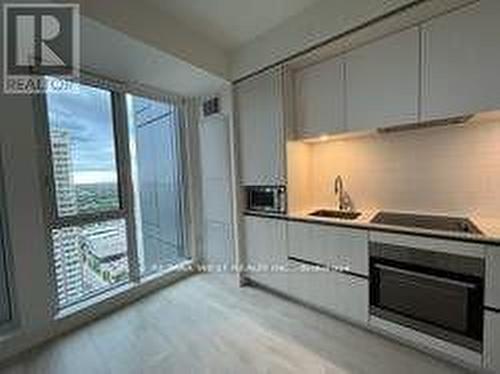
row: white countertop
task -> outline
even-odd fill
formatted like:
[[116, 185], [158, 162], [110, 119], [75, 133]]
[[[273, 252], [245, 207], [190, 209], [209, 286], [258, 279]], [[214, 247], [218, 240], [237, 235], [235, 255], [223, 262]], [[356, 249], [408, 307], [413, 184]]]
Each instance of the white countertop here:
[[[252, 215], [291, 220], [309, 222], [314, 222], [339, 226], [372, 230], [388, 231], [398, 233], [428, 236], [483, 243], [500, 245], [500, 220], [483, 218], [476, 215], [468, 217], [478, 228], [484, 235], [477, 234], [456, 232], [406, 227], [373, 223], [370, 222], [380, 210], [367, 210], [363, 211], [359, 210], [361, 216], [354, 220], [310, 216], [311, 212], [324, 209], [332, 210], [332, 208], [313, 208], [301, 211], [290, 212], [286, 214], [248, 213]], [[422, 215], [422, 212], [417, 213]]]

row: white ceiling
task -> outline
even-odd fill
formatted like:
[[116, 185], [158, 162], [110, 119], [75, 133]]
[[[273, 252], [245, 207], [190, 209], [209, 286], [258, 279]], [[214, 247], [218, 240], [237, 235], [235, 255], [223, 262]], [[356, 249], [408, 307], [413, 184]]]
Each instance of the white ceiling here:
[[303, 10], [319, 0], [146, 0], [159, 8], [169, 13], [194, 31], [206, 36], [212, 41], [227, 50], [234, 49], [262, 34]]
[[95, 71], [104, 76], [132, 83], [139, 82], [158, 89], [183, 95], [194, 96], [212, 94], [219, 91], [227, 82], [222, 79], [195, 67], [183, 61], [165, 53], [91, 19], [82, 16], [81, 23], [81, 62], [84, 68]]

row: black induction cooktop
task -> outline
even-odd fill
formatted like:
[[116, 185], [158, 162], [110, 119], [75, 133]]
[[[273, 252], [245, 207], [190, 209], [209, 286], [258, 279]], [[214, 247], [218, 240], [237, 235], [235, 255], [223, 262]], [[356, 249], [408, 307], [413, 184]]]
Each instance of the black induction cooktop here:
[[405, 213], [385, 212], [383, 211], [376, 214], [376, 216], [371, 221], [371, 223], [382, 224], [386, 225], [425, 229], [461, 233], [469, 234], [484, 235], [469, 218], [446, 216], [424, 215]]

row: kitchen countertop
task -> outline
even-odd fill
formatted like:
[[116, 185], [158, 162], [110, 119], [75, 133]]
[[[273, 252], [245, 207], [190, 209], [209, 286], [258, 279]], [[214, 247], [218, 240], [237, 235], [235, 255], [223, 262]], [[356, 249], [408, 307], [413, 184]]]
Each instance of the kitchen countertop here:
[[378, 224], [370, 222], [380, 210], [373, 210], [361, 211], [361, 216], [354, 220], [350, 220], [334, 218], [316, 217], [309, 215], [310, 213], [324, 208], [313, 209], [305, 211], [291, 212], [287, 214], [277, 214], [261, 212], [244, 212], [244, 215], [270, 218], [293, 221], [345, 227], [404, 234], [423, 236], [437, 238], [496, 245], [500, 245], [500, 220], [486, 219], [474, 215], [469, 217], [483, 234], [483, 235], [468, 233], [452, 232], [436, 230], [406, 227], [391, 225]]

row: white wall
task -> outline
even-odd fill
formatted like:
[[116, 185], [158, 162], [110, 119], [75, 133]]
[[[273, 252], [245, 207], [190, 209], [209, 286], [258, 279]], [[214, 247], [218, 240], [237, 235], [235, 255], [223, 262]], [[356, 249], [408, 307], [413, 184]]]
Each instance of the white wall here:
[[258, 37], [253, 41], [246, 44], [231, 54], [231, 76], [233, 80], [274, 63], [314, 45], [351, 29], [372, 19], [387, 13], [400, 7], [413, 2], [413, 0], [323, 0], [314, 5], [270, 31]]
[[500, 202], [498, 195], [500, 160], [500, 115], [495, 111], [487, 121], [480, 122], [476, 120], [463, 126], [458, 125], [387, 134], [371, 134], [367, 136], [307, 144], [290, 148], [289, 169], [298, 169], [289, 175], [290, 203], [292, 209], [300, 210], [330, 207], [335, 206], [335, 197], [332, 191], [333, 181], [338, 174], [344, 178], [344, 187], [351, 197], [356, 208], [362, 211], [383, 210], [421, 212], [476, 217], [483, 221], [495, 222], [500, 220]]
[[[47, 248], [45, 239], [41, 199], [41, 189], [38, 164], [38, 151], [35, 140], [35, 129], [37, 125], [33, 111], [32, 98], [28, 96], [11, 96], [0, 94], [0, 105], [2, 116], [2, 124], [0, 128], [0, 148], [2, 155], [4, 180], [6, 197], [6, 207], [8, 230], [8, 238], [14, 262], [14, 279], [16, 307], [22, 329], [16, 330], [16, 334], [22, 335], [27, 331], [35, 333], [46, 325], [49, 319], [49, 299]], [[5, 354], [16, 345], [16, 341], [9, 340], [4, 347], [0, 337], [0, 356]]]

